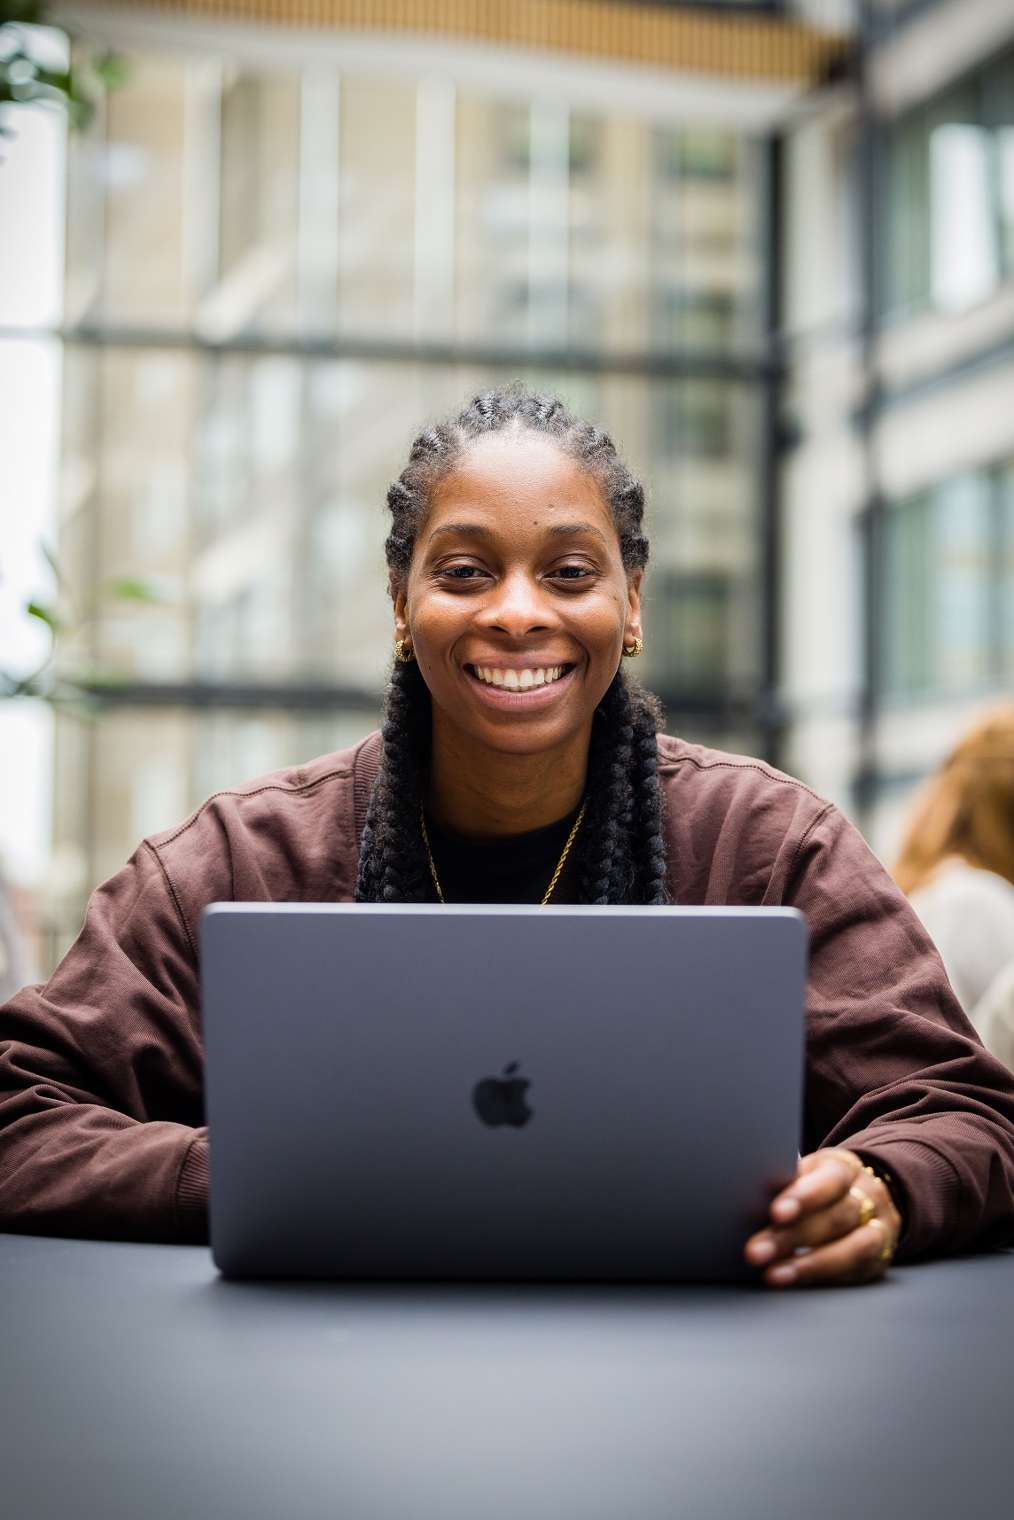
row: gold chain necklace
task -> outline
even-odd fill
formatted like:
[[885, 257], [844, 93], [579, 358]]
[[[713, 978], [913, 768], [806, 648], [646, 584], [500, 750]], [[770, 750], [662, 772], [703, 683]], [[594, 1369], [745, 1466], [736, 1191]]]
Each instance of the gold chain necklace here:
[[[539, 905], [547, 905], [556, 886], [587, 809], [587, 798], [585, 798], [559, 858], [548, 887]], [[426, 824], [424, 807], [420, 804], [420, 819], [422, 835], [427, 854], [430, 872], [439, 902], [444, 905], [445, 900], [435, 865]]]

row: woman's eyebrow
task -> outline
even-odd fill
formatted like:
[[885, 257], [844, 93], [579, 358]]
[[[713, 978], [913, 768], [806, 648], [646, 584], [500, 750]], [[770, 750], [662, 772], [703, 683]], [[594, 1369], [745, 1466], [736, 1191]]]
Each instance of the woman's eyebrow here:
[[[490, 539], [496, 536], [493, 530], [480, 524], [464, 522], [444, 523], [433, 530], [429, 537], [431, 542], [439, 537], [448, 535], [452, 536]], [[608, 542], [604, 533], [591, 522], [579, 522], [556, 524], [549, 527], [546, 532], [554, 538], [584, 535], [592, 535], [604, 543]]]
[[482, 525], [463, 522], [455, 522], [441, 525], [433, 529], [429, 537], [431, 541], [443, 535], [449, 535], [463, 537], [489, 538], [493, 536], [490, 530]]
[[576, 536], [583, 534], [596, 537], [604, 543], [608, 542], [605, 535], [597, 526], [588, 522], [574, 522], [574, 523], [554, 525], [548, 531], [553, 537]]

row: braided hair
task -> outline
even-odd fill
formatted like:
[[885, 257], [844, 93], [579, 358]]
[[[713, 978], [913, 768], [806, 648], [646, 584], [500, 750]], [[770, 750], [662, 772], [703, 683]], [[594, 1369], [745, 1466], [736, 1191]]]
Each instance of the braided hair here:
[[[584, 903], [663, 903], [666, 899], [666, 855], [656, 763], [656, 735], [662, 721], [658, 700], [629, 680], [619, 670], [597, 709], [593, 723], [588, 766], [588, 809], [574, 850], [579, 872], [579, 900]], [[552, 439], [594, 477], [608, 506], [618, 534], [623, 564], [628, 573], [647, 564], [649, 544], [642, 531], [644, 489], [621, 460], [609, 434], [570, 413], [560, 400], [513, 386], [478, 394], [457, 417], [426, 429], [412, 443], [408, 464], [386, 495], [393, 522], [384, 549], [394, 583], [407, 577], [415, 543], [435, 488], [474, 439], [508, 430], [531, 431]], [[356, 901], [423, 902], [435, 898], [419, 822], [432, 735], [430, 695], [416, 663], [395, 663], [387, 693], [382, 734], [382, 756], [362, 835], [356, 891]]]

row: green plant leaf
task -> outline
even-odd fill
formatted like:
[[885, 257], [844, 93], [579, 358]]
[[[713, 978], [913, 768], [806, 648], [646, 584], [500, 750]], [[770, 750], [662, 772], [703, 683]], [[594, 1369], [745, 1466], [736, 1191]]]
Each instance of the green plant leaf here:
[[[0, 0], [0, 107], [38, 102], [50, 102], [64, 106], [71, 129], [81, 130], [87, 127], [93, 118], [99, 101], [105, 93], [120, 86], [128, 76], [128, 66], [122, 57], [109, 49], [93, 53], [86, 50], [65, 68], [51, 69], [33, 53], [31, 34], [21, 28], [36, 25], [59, 24], [58, 18], [50, 18], [50, 5], [26, 0]], [[17, 131], [0, 119], [0, 137], [17, 137]], [[73, 31], [63, 28], [73, 41]]]
[[25, 606], [25, 611], [27, 615], [40, 621], [48, 627], [54, 637], [60, 633], [63, 625], [55, 610], [43, 604], [33, 600], [28, 602]]
[[110, 51], [102, 54], [92, 61], [92, 70], [106, 90], [114, 90], [125, 84], [129, 76], [129, 67], [126, 60], [120, 55]]
[[103, 588], [103, 595], [117, 601], [132, 602], [153, 605], [165, 604], [166, 598], [165, 594], [154, 582], [132, 577], [121, 577], [109, 581]]

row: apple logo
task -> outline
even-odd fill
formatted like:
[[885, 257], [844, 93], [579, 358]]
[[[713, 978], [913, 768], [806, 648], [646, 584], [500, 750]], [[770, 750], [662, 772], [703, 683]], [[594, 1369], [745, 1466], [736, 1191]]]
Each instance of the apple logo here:
[[530, 1083], [521, 1076], [515, 1076], [519, 1067], [518, 1061], [512, 1061], [504, 1068], [502, 1077], [487, 1077], [479, 1081], [473, 1089], [472, 1100], [476, 1112], [483, 1123], [492, 1126], [506, 1125], [520, 1127], [527, 1123], [532, 1116], [533, 1110], [526, 1104], [524, 1094]]

